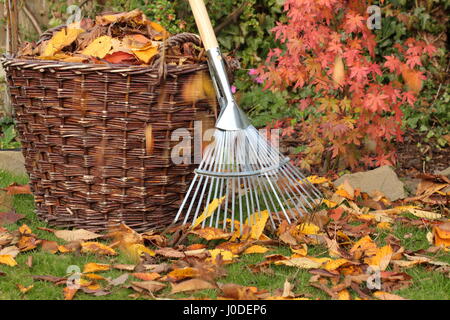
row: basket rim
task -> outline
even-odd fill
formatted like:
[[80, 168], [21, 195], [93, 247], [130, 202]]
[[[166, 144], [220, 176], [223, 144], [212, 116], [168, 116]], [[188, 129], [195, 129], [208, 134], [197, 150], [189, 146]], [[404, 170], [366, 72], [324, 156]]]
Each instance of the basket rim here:
[[[32, 69], [42, 71], [48, 70], [52, 72], [61, 71], [72, 71], [76, 73], [91, 72], [107, 73], [127, 75], [130, 74], [140, 74], [147, 73], [155, 75], [159, 75], [159, 70], [158, 66], [145, 66], [139, 65], [133, 66], [129, 65], [105, 64], [98, 64], [82, 63], [68, 62], [53, 60], [47, 60], [29, 59], [17, 58], [12, 55], [4, 55], [0, 58], [0, 62], [4, 68], [13, 67], [24, 69]], [[180, 66], [167, 64], [167, 74], [182, 74], [208, 69], [207, 62]]]

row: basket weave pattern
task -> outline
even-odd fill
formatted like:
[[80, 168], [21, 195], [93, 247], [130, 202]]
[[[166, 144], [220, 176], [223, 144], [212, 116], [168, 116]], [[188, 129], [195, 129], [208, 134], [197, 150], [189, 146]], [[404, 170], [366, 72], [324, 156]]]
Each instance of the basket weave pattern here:
[[[181, 91], [184, 84], [197, 72], [207, 69], [207, 65], [168, 66], [166, 81], [161, 81], [157, 68], [131, 67], [114, 67], [106, 65], [73, 64], [50, 61], [24, 60], [8, 58], [3, 61], [24, 154], [39, 217], [58, 227], [74, 227], [97, 231], [102, 231], [121, 221], [138, 230], [145, 230], [164, 227], [172, 221], [190, 182], [195, 165], [175, 165], [171, 159], [172, 148], [180, 142], [170, 140], [174, 129], [187, 128], [193, 137], [194, 120], [203, 120], [213, 126], [214, 120], [208, 101], [200, 101], [194, 104], [184, 101]], [[151, 124], [153, 149], [149, 155], [146, 145], [145, 130]]]

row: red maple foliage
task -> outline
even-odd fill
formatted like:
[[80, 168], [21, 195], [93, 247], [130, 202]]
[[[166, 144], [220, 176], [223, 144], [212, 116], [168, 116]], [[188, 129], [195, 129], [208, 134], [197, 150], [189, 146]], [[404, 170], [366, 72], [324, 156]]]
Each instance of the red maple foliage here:
[[[407, 104], [413, 106], [426, 76], [418, 69], [426, 55], [432, 56], [437, 48], [424, 42], [411, 38], [402, 43], [396, 43], [396, 54], [384, 57], [376, 56], [376, 35], [367, 26], [366, 1], [358, 0], [286, 0], [283, 8], [287, 16], [287, 23], [278, 22], [276, 27], [272, 31], [280, 44], [279, 48], [271, 49], [265, 64], [258, 69], [258, 77], [265, 81], [265, 89], [278, 90], [288, 90], [294, 94], [306, 88], [311, 88], [314, 95], [298, 101], [297, 108], [310, 111], [307, 119], [299, 124], [296, 132], [311, 143], [298, 160], [302, 166], [308, 168], [312, 165], [321, 163], [325, 154], [344, 165], [353, 168], [360, 166], [369, 167], [394, 164], [396, 159], [393, 140], [402, 141], [402, 105]], [[284, 121], [285, 135], [292, 135], [291, 121]]]

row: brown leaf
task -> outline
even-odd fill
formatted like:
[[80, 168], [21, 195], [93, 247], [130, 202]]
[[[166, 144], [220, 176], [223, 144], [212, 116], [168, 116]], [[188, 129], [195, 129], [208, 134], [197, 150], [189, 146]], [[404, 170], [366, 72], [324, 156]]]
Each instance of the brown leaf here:
[[124, 274], [110, 281], [109, 282], [110, 285], [114, 286], [118, 286], [123, 284], [128, 280], [129, 276], [127, 273]]
[[155, 251], [156, 254], [159, 255], [169, 258], [184, 258], [185, 256], [185, 254], [184, 253], [169, 247], [165, 247], [167, 248], [161, 248]]
[[78, 229], [76, 230], [58, 230], [54, 231], [55, 236], [68, 242], [75, 241], [81, 241], [97, 239], [98, 238], [102, 236], [90, 231], [82, 229]]
[[42, 240], [41, 245], [42, 250], [45, 251], [49, 252], [53, 254], [57, 253], [59, 251], [58, 247], [58, 243], [54, 241]]
[[165, 288], [166, 286], [166, 284], [160, 282], [154, 281], [144, 281], [142, 282], [131, 282], [132, 286], [142, 289], [146, 290], [152, 293], [155, 292], [157, 292]]
[[24, 218], [25, 216], [21, 214], [19, 214], [14, 211], [10, 212], [0, 212], [0, 226], [8, 224], [12, 224]]
[[31, 277], [35, 280], [37, 280], [49, 282], [53, 283], [57, 285], [64, 284], [66, 284], [67, 278], [59, 277], [48, 275], [42, 275], [44, 276], [36, 275], [32, 275]]
[[159, 273], [151, 272], [147, 272], [149, 273], [132, 273], [131, 275], [141, 280], [148, 281], [153, 281], [158, 279], [162, 277], [161, 276]]
[[172, 289], [171, 293], [173, 294], [181, 292], [194, 291], [209, 289], [215, 289], [216, 287], [215, 285], [207, 281], [200, 279], [192, 279], [176, 284], [172, 284]]

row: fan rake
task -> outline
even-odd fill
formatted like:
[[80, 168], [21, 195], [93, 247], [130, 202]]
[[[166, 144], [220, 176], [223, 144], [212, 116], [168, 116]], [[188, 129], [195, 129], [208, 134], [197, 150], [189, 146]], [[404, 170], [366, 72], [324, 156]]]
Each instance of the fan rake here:
[[210, 21], [203, 0], [189, 0], [207, 53], [211, 75], [216, 89], [221, 111], [216, 126], [214, 141], [207, 148], [202, 161], [175, 218], [174, 223], [181, 221], [185, 224], [195, 221], [202, 215], [202, 227], [208, 226], [217, 228], [221, 225], [225, 230], [230, 222], [232, 232], [235, 227], [234, 221], [239, 221], [240, 230], [242, 234], [244, 223], [252, 225], [254, 213], [261, 214], [264, 210], [268, 211], [271, 223], [274, 228], [277, 221], [285, 220], [291, 223], [314, 211], [322, 196], [319, 190], [285, 157], [267, 141], [249, 121], [247, 117], [238, 106], [233, 96], [221, 53]]

